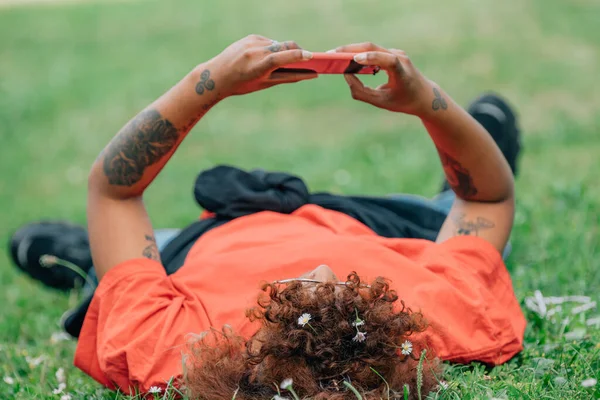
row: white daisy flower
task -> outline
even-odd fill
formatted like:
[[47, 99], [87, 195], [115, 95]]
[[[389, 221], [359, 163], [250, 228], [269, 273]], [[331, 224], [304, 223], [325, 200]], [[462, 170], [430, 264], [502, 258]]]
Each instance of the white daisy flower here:
[[59, 383], [65, 383], [66, 381], [65, 373], [63, 368], [60, 368], [56, 371], [55, 376], [56, 378]]
[[286, 397], [284, 397], [279, 395], [275, 395], [273, 398], [273, 400], [290, 400]]
[[298, 325], [303, 326], [304, 326], [307, 324], [308, 324], [312, 317], [311, 316], [309, 313], [303, 313], [298, 319]]
[[72, 398], [70, 394], [65, 394], [60, 397], [60, 400], [72, 400]]
[[58, 395], [56, 394], [61, 394], [66, 388], [66, 384], [64, 383], [59, 383], [58, 387], [57, 388], [53, 390], [53, 394]]
[[409, 355], [412, 353], [413, 347], [412, 342], [411, 342], [407, 340], [401, 344], [401, 353], [404, 355]]
[[356, 342], [362, 342], [366, 340], [366, 336], [367, 334], [363, 332], [358, 331], [354, 338], [352, 340]]
[[8, 376], [4, 376], [3, 380], [6, 384], [11, 385], [13, 385], [15, 381], [14, 380], [12, 377]]
[[35, 358], [34, 357], [26, 356], [25, 359], [31, 369], [35, 368], [36, 367], [44, 361], [47, 358], [43, 355], [40, 356]]
[[[282, 389], [287, 389], [287, 388], [292, 386], [293, 384], [293, 380], [292, 378], [288, 378], [286, 379], [285, 379], [281, 382], [280, 387]], [[305, 314], [305, 315], [309, 315], [310, 318], [310, 316], [309, 314]]]
[[157, 386], [151, 386], [148, 391], [148, 393], [154, 394], [158, 394], [162, 392], [162, 388]]
[[445, 381], [440, 381], [439, 384], [440, 388], [444, 389], [442, 390], [447, 390], [449, 388], [449, 384]]
[[352, 326], [357, 327], [361, 326], [365, 324], [365, 321], [358, 318], [352, 323]]
[[590, 388], [595, 386], [597, 384], [597, 380], [594, 378], [590, 378], [581, 382], [581, 386], [586, 388]]

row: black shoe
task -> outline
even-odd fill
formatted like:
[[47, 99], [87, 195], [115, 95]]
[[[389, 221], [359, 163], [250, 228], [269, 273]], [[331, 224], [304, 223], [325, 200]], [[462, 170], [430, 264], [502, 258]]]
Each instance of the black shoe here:
[[93, 294], [89, 294], [82, 301], [78, 306], [65, 312], [61, 317], [60, 324], [64, 331], [74, 338], [78, 338], [80, 335], [87, 311], [90, 305], [93, 298]]
[[[481, 96], [471, 103], [467, 110], [490, 134], [502, 152], [508, 163], [515, 177], [517, 176], [519, 155], [521, 150], [521, 136], [517, 121], [517, 117], [514, 111], [504, 99], [497, 95], [492, 93], [488, 93]], [[448, 182], [444, 180], [442, 191], [450, 189]]]
[[51, 255], [73, 263], [87, 273], [92, 265], [91, 252], [87, 232], [83, 227], [63, 222], [41, 222], [27, 225], [19, 229], [11, 238], [9, 244], [11, 257], [14, 264], [21, 270], [47, 286], [62, 290], [67, 290], [82, 285], [84, 279], [77, 273], [65, 267], [58, 265], [48, 267], [40, 264], [40, 257], [44, 255]]

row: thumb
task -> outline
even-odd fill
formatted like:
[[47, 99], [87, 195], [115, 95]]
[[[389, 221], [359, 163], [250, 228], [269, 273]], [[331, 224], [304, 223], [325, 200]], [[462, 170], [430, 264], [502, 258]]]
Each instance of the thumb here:
[[344, 74], [344, 77], [350, 89], [351, 93], [353, 99], [365, 102], [371, 104], [375, 105], [376, 100], [377, 96], [377, 91], [371, 88], [367, 87], [361, 82], [359, 78], [352, 74]]

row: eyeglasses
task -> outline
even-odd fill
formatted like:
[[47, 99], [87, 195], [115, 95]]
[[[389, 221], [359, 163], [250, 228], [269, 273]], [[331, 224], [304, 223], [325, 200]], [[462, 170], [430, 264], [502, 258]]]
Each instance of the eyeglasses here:
[[[348, 282], [329, 282], [317, 280], [306, 278], [288, 278], [290, 279], [279, 280], [272, 282], [275, 284], [282, 284], [294, 282], [315, 283], [332, 283], [336, 285], [344, 286], [348, 286]], [[370, 285], [361, 283], [358, 287], [365, 288], [370, 288]]]

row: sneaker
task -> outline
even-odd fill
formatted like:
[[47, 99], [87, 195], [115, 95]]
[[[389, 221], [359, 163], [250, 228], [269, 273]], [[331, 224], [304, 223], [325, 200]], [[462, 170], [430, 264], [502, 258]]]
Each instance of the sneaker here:
[[87, 232], [83, 227], [64, 222], [40, 222], [26, 225], [15, 232], [9, 241], [10, 253], [14, 265], [34, 279], [39, 281], [47, 286], [62, 290], [68, 290], [78, 286], [82, 286], [84, 280], [79, 274], [67, 268], [58, 265], [49, 267], [43, 266], [40, 262], [40, 257], [44, 255], [52, 255], [75, 264], [87, 274], [92, 265], [91, 252]]
[[92, 294], [89, 294], [78, 306], [65, 312], [61, 317], [60, 321], [60, 325], [64, 331], [74, 338], [78, 338], [80, 335], [87, 311], [91, 303], [93, 296]]
[[[492, 93], [488, 93], [481, 96], [471, 103], [467, 110], [471, 116], [479, 122], [490, 134], [500, 149], [508, 163], [515, 177], [517, 176], [518, 168], [518, 161], [521, 149], [521, 136], [515, 112], [504, 99], [497, 95]], [[442, 191], [451, 189], [448, 182], [444, 180]]]

